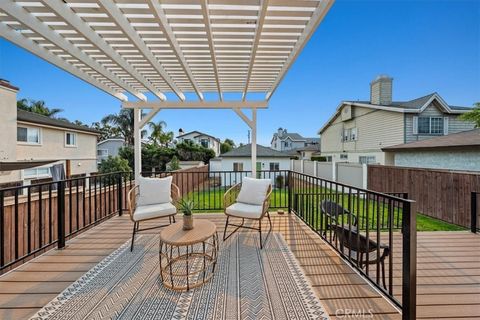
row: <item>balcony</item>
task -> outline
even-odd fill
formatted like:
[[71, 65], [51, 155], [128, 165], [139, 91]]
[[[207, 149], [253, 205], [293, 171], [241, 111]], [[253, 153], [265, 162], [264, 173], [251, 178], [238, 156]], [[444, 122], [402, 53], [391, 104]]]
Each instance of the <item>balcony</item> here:
[[[265, 171], [256, 174], [273, 180], [275, 187], [271, 205], [273, 227], [272, 234], [282, 237], [309, 282], [325, 311], [333, 318], [345, 318], [348, 312], [351, 318], [371, 317], [381, 319], [399, 319], [416, 306], [416, 317], [437, 319], [457, 317], [470, 318], [480, 316], [480, 277], [480, 259], [476, 253], [480, 244], [479, 235], [465, 232], [411, 232], [411, 203], [401, 195], [387, 195], [359, 189], [288, 171]], [[131, 175], [119, 173], [18, 188], [0, 190], [1, 247], [0, 310], [0, 319], [15, 319], [28, 318], [47, 305], [67, 288], [91, 270], [98, 269], [102, 261], [130, 243], [132, 224], [126, 211], [125, 196], [132, 184]], [[175, 182], [180, 186], [184, 198], [194, 199], [199, 205], [195, 219], [208, 219], [216, 224], [221, 236], [226, 217], [222, 214], [222, 195], [226, 187], [250, 174], [249, 172], [228, 172], [188, 171], [173, 173]], [[321, 203], [326, 200], [341, 204], [358, 217], [356, 237], [366, 236], [370, 244], [387, 245], [391, 253], [385, 259], [385, 283], [383, 283], [380, 263], [372, 263], [362, 267], [355, 258], [355, 250], [327, 225], [340, 227], [350, 235], [354, 229], [350, 219], [332, 223], [322, 210]], [[258, 233], [251, 231], [241, 231], [240, 251], [257, 247]], [[139, 241], [133, 253], [139, 255], [147, 254], [148, 248]], [[139, 278], [132, 278], [128, 283], [136, 289], [131, 292], [141, 292]], [[151, 263], [156, 266], [152, 274], [153, 278], [158, 277], [158, 256], [154, 255]], [[156, 238], [159, 229], [142, 233], [142, 237]], [[275, 250], [267, 244], [274, 241], [270, 237], [262, 254], [268, 255]], [[104, 295], [104, 300], [130, 299], [116, 294], [112, 296]], [[408, 305], [404, 295], [413, 294], [414, 305]], [[201, 302], [194, 300], [188, 303], [190, 308], [201, 307]], [[214, 277], [221, 277], [230, 271], [219, 269]], [[242, 307], [240, 296], [232, 294], [232, 298]], [[163, 221], [152, 221], [141, 227], [150, 227]], [[114, 306], [119, 313], [124, 310], [121, 303]], [[65, 304], [73, 306], [78, 302], [67, 300]], [[254, 316], [246, 311], [239, 317]], [[285, 210], [285, 214], [276, 214], [277, 209]], [[220, 247], [228, 248], [230, 239]], [[375, 260], [375, 254], [364, 258]], [[410, 286], [416, 282], [416, 292]]]

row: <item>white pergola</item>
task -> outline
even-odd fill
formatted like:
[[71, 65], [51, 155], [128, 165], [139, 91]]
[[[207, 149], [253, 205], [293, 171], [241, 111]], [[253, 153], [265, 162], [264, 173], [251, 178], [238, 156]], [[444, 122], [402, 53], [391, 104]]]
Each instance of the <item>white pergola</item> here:
[[[269, 100], [284, 76], [332, 5], [335, 0], [28, 0], [24, 1], [0, 0], [0, 36], [121, 100], [123, 108], [135, 109], [135, 178], [141, 174], [140, 129], [162, 109], [231, 109], [252, 129], [252, 170], [254, 175], [256, 168], [256, 135], [257, 109], [267, 108]], [[247, 99], [248, 93], [263, 93], [266, 97], [261, 101], [251, 101]], [[224, 100], [224, 93], [238, 93], [238, 101]], [[203, 93], [214, 93], [219, 98], [214, 101], [206, 101]], [[146, 92], [152, 93], [157, 100], [147, 102]], [[186, 101], [186, 93], [194, 93], [198, 98]], [[173, 93], [177, 98], [168, 102], [165, 93]], [[129, 94], [139, 100], [130, 103], [125, 93]], [[151, 110], [141, 119], [143, 108]], [[246, 115], [244, 109], [251, 109], [251, 117]]]

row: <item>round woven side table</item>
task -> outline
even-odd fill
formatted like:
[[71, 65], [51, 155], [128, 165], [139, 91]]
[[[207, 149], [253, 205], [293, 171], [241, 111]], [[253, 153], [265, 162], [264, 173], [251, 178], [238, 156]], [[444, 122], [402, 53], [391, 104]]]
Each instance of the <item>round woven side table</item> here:
[[213, 277], [217, 260], [219, 247], [218, 236], [215, 224], [207, 220], [201, 219], [195, 219], [193, 230], [183, 230], [183, 223], [179, 222], [173, 224], [161, 230], [160, 234], [159, 255], [160, 275], [163, 285], [170, 289], [178, 291], [187, 291], [202, 285], [207, 282]]

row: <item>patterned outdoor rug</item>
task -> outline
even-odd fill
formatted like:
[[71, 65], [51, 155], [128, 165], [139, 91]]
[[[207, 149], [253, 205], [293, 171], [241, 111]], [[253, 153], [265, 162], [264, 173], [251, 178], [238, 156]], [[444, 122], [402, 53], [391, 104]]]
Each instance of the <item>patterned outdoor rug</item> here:
[[175, 292], [163, 287], [159, 278], [158, 243], [158, 236], [150, 235], [141, 235], [136, 242], [133, 254], [129, 250], [129, 241], [123, 245], [84, 275], [37, 313], [32, 319], [231, 319], [328, 319], [328, 316], [312, 289], [291, 251], [280, 234], [272, 233], [264, 250], [259, 249], [256, 236], [238, 233], [222, 244], [214, 277], [207, 284], [187, 292]]

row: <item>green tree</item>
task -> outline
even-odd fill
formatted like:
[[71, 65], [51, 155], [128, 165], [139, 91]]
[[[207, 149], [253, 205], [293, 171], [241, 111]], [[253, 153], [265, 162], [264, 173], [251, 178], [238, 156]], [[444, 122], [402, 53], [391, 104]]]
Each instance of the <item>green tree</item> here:
[[222, 142], [220, 146], [220, 150], [222, 154], [232, 150], [235, 146], [235, 144], [233, 140], [227, 138]]
[[210, 149], [194, 143], [190, 141], [185, 141], [176, 145], [176, 152], [180, 160], [185, 161], [202, 161], [208, 163], [210, 159], [215, 157], [215, 153], [214, 150]]
[[167, 146], [172, 142], [174, 135], [174, 133], [170, 131], [165, 133], [164, 129], [167, 125], [164, 121], [160, 121], [156, 123], [154, 122], [149, 122], [148, 124], [151, 130], [150, 137], [150, 139], [154, 144], [163, 146]]
[[[132, 146], [134, 145], [134, 109], [121, 109], [118, 114], [111, 114], [104, 117], [100, 122], [100, 124], [105, 125], [110, 125], [116, 133], [124, 139], [126, 144]], [[141, 133], [142, 138], [145, 136], [146, 132], [144, 129]]]
[[40, 100], [36, 101], [37, 100], [32, 100], [22, 99], [17, 101], [17, 108], [23, 110], [35, 113], [46, 116], [52, 118], [56, 118], [59, 113], [63, 112], [63, 110], [58, 108], [51, 108], [47, 107], [44, 101]]
[[179, 160], [178, 160], [177, 156], [173, 156], [170, 162], [168, 167], [168, 171], [172, 171], [179, 170], [180, 168]]
[[94, 122], [90, 127], [100, 132], [100, 135], [98, 139], [100, 141], [110, 138], [118, 137], [120, 136], [119, 131], [116, 127], [113, 126], [108, 123], [96, 122]]
[[131, 171], [131, 167], [129, 165], [128, 161], [118, 156], [114, 157], [110, 156], [106, 159], [102, 160], [102, 161], [99, 165], [98, 169], [99, 173], [104, 173], [123, 172], [127, 172]]
[[480, 102], [478, 102], [474, 104], [474, 108], [470, 111], [461, 115], [460, 118], [461, 119], [466, 121], [470, 121], [475, 123], [475, 127], [478, 128], [480, 127]]

